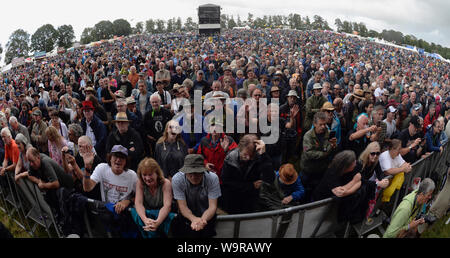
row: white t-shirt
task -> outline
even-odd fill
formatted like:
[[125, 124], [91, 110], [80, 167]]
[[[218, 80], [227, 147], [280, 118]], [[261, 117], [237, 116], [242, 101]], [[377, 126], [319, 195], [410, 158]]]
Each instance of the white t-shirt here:
[[96, 140], [95, 135], [92, 128], [90, 127], [90, 123], [86, 122], [87, 126], [86, 127], [86, 131], [85, 135], [89, 137], [92, 141], [92, 145], [95, 146], [96, 144]]
[[389, 153], [389, 151], [385, 151], [380, 155], [379, 160], [380, 166], [383, 172], [388, 170], [392, 168], [398, 168], [402, 166], [405, 162], [403, 158], [399, 155], [394, 159], [392, 159]]
[[384, 88], [382, 89], [378, 87], [375, 89], [374, 95], [377, 99], [378, 98], [383, 94], [384, 94]]
[[136, 191], [137, 174], [132, 170], [128, 169], [119, 175], [113, 173], [110, 166], [106, 163], [100, 163], [94, 170], [90, 178], [92, 180], [100, 184], [101, 193], [102, 201], [112, 203], [116, 203], [125, 199], [134, 192]]

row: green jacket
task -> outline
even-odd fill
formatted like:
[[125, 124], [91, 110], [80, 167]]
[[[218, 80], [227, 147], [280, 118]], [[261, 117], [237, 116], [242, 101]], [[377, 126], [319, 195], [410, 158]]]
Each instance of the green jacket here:
[[329, 134], [328, 129], [325, 133], [323, 143], [320, 143], [318, 138], [313, 127], [307, 132], [305, 134], [303, 140], [303, 152], [301, 156], [300, 166], [303, 173], [310, 174], [315, 172], [319, 173], [319, 172], [323, 173], [326, 171], [328, 164], [328, 158], [331, 153], [335, 151], [328, 140], [329, 138]]
[[318, 96], [313, 95], [307, 99], [305, 107], [306, 111], [306, 115], [304, 123], [304, 130], [307, 131], [311, 129], [313, 120], [315, 113], [319, 112], [325, 102], [329, 101], [324, 97], [322, 95], [317, 97]]
[[383, 238], [395, 238], [401, 230], [408, 230], [408, 225], [415, 217], [420, 210], [420, 207], [413, 208], [414, 204], [415, 198], [417, 194], [417, 189], [403, 198], [402, 202], [399, 205], [396, 209], [393, 215], [391, 222], [386, 230], [385, 235], [384, 233]]

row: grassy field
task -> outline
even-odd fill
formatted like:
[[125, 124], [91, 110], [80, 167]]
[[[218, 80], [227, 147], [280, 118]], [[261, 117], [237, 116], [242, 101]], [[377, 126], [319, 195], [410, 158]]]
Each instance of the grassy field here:
[[421, 238], [450, 238], [450, 223], [446, 224], [445, 224], [450, 217], [450, 213], [448, 215], [442, 218], [438, 221], [437, 221], [421, 235]]
[[[19, 221], [20, 221], [16, 212], [12, 218], [0, 209], [0, 220], [13, 236], [15, 238], [32, 238], [32, 237], [29, 233], [19, 226], [17, 224], [14, 220], [15, 219]], [[34, 233], [34, 237], [39, 238], [48, 238], [48, 235], [43, 227], [40, 226], [39, 225]]]

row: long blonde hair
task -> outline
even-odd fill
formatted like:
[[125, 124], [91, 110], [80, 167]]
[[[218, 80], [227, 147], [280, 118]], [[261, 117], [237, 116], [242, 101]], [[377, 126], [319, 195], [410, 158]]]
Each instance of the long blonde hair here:
[[[362, 169], [364, 170], [369, 164], [369, 155], [372, 149], [373, 150], [377, 145], [381, 152], [381, 148], [378, 142], [376, 141], [373, 142], [371, 142], [360, 155], [359, 158], [362, 164]], [[371, 165], [373, 166], [377, 164], [375, 163]]]
[[[165, 147], [165, 142], [167, 141], [168, 137], [168, 131], [170, 124], [174, 122], [178, 125], [180, 124], [175, 120], [169, 120], [171, 121], [167, 122], [164, 131], [163, 136], [162, 136], [158, 139], [157, 144], [164, 144], [164, 149]], [[176, 137], [175, 141], [179, 144], [180, 141], [183, 145], [186, 145], [183, 139], [182, 138], [181, 134], [178, 134]], [[180, 149], [179, 146], [180, 145], [178, 145], [178, 149]]]
[[47, 137], [49, 141], [56, 144], [57, 145], [62, 146], [63, 144], [63, 139], [64, 139], [59, 132], [54, 126], [49, 126], [45, 131]]

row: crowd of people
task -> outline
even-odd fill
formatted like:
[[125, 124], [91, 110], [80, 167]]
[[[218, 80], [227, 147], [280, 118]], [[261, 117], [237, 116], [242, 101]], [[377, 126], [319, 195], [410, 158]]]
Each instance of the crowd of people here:
[[[378, 197], [386, 204], [403, 183], [405, 174], [411, 171], [411, 164], [433, 152], [442, 152], [450, 132], [449, 64], [414, 52], [350, 36], [324, 31], [264, 30], [230, 30], [211, 37], [202, 37], [192, 34], [138, 35], [87, 48], [79, 48], [51, 58], [15, 68], [0, 76], [0, 123], [1, 127], [0, 158], [3, 162], [0, 174], [2, 179], [8, 172], [18, 182], [27, 178], [41, 189], [61, 224], [65, 234], [76, 233], [83, 235], [83, 226], [76, 228], [74, 223], [81, 209], [75, 205], [89, 206], [87, 198], [96, 200], [95, 207], [102, 210], [100, 220], [109, 231], [124, 236], [161, 237], [173, 236], [194, 237], [213, 237], [217, 214], [238, 214], [278, 209], [334, 197], [340, 200], [338, 221], [360, 222], [370, 214]], [[275, 142], [264, 141], [272, 133], [278, 136]]]

